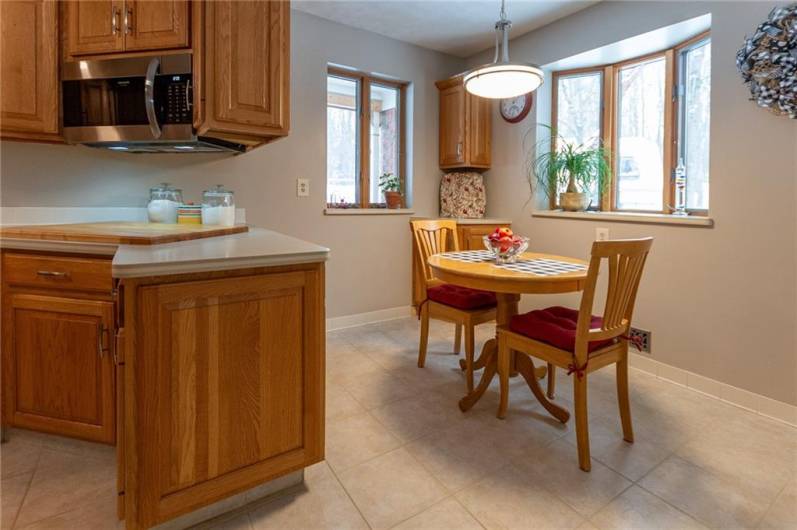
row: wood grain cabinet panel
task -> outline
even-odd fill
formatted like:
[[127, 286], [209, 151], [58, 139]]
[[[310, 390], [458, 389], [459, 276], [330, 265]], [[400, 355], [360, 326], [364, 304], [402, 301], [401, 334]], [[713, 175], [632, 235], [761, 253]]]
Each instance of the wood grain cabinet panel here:
[[[285, 473], [323, 459], [323, 339], [322, 278], [317, 269], [141, 287], [139, 291], [134, 394], [127, 396], [135, 401], [137, 421], [128, 422], [126, 430], [137, 438], [135, 446], [142, 449], [135, 460], [126, 461], [138, 463], [135, 494], [139, 511], [126, 509], [140, 527], [147, 527]], [[129, 357], [124, 366], [131, 368]]]
[[205, 100], [207, 121], [205, 126], [214, 132], [274, 136], [287, 135], [289, 126], [289, 89], [290, 59], [289, 50], [290, 2], [270, 1], [259, 2], [243, 1], [205, 2]]
[[460, 86], [451, 86], [441, 90], [439, 108], [440, 115], [439, 144], [440, 167], [454, 167], [465, 163], [465, 120], [464, 105], [465, 93]]
[[120, 52], [124, 50], [125, 42], [123, 23], [124, 0], [71, 0], [66, 3], [65, 13], [68, 22], [67, 41], [67, 49], [69, 54], [75, 56]]
[[125, 41], [125, 50], [133, 51], [184, 48], [189, 46], [190, 29], [189, 24], [189, 3], [185, 0], [126, 0], [124, 17]]
[[59, 124], [58, 35], [58, 3], [46, 0], [33, 0], [13, 1], [0, 1], [0, 104], [0, 134], [2, 138], [44, 140], [58, 140]]
[[439, 92], [439, 164], [442, 169], [470, 168], [475, 169], [488, 169], [491, 164], [491, 123], [492, 101], [469, 94], [465, 89], [460, 76], [436, 82]]
[[113, 304], [109, 302], [71, 299], [14, 292], [5, 298], [4, 303], [8, 305], [4, 325], [4, 350], [5, 418], [10, 425], [77, 437], [100, 442], [113, 443], [115, 438], [112, 347], [113, 329]]

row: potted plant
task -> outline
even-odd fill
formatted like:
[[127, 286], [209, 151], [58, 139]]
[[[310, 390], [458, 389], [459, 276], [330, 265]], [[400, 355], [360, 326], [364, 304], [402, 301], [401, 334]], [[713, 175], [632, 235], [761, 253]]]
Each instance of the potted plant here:
[[379, 178], [379, 187], [384, 194], [385, 200], [389, 209], [400, 209], [402, 201], [400, 178], [392, 173], [384, 173]]
[[611, 173], [609, 158], [609, 152], [596, 141], [577, 145], [556, 134], [550, 126], [542, 125], [551, 132], [550, 138], [545, 138], [535, 146], [535, 156], [532, 161], [531, 170], [537, 181], [544, 189], [549, 198], [552, 209], [555, 205], [556, 192], [564, 187], [564, 192], [558, 193], [559, 207], [567, 211], [584, 211], [590, 206], [589, 191], [596, 185], [601, 195], [609, 181]]

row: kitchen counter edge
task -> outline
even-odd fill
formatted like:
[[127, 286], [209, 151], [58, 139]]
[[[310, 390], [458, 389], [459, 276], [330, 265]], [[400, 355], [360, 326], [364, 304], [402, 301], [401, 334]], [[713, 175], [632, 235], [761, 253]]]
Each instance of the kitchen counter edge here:
[[329, 254], [328, 248], [308, 242], [267, 229], [251, 227], [248, 232], [230, 235], [155, 245], [122, 245], [7, 238], [0, 239], [0, 248], [7, 249], [94, 255], [113, 255], [112, 274], [114, 278], [133, 278], [273, 266], [320, 262], [327, 261]]

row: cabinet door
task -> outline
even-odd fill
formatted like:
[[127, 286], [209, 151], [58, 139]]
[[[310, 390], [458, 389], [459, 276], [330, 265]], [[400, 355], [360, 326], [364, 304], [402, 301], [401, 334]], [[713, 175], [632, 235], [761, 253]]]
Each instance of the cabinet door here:
[[[126, 488], [127, 514], [143, 529], [295, 469], [301, 468], [323, 459], [324, 386], [323, 333], [323, 275], [319, 269], [139, 287], [135, 339], [135, 359], [126, 354], [125, 370], [134, 370], [133, 384], [126, 385], [126, 398], [137, 413], [126, 419], [126, 440], [137, 439], [126, 447], [127, 471], [137, 470], [136, 485]], [[146, 453], [130, 453], [135, 447], [146, 448]], [[128, 319], [125, 330], [130, 333]]]
[[445, 167], [462, 165], [465, 161], [465, 90], [460, 84], [440, 90], [439, 110], [440, 116], [439, 132], [440, 166]]
[[189, 3], [185, 0], [126, 0], [123, 26], [125, 34], [125, 51], [131, 51], [183, 48], [189, 46]]
[[6, 417], [11, 425], [113, 444], [115, 436], [112, 350], [113, 302], [61, 298], [12, 292], [6, 299], [8, 306], [5, 320], [4, 372]]
[[124, 4], [123, 0], [70, 0], [66, 5], [66, 14], [68, 21], [68, 28], [67, 37], [69, 54], [75, 56], [119, 52], [124, 50], [123, 13]]
[[467, 110], [466, 129], [467, 133], [466, 150], [466, 164], [470, 167], [489, 167], [491, 162], [491, 113], [492, 105], [490, 100], [468, 94], [466, 98], [467, 102]]
[[3, 137], [13, 137], [15, 132], [34, 134], [58, 134], [59, 128], [58, 39], [58, 4], [47, 0], [0, 1], [0, 91], [2, 95], [0, 102], [0, 120]]
[[245, 134], [256, 136], [287, 135], [289, 126], [289, 88], [290, 58], [289, 51], [290, 3], [280, 1], [264, 1], [260, 2], [222, 0], [206, 3], [205, 38], [205, 81], [208, 127], [214, 131]]

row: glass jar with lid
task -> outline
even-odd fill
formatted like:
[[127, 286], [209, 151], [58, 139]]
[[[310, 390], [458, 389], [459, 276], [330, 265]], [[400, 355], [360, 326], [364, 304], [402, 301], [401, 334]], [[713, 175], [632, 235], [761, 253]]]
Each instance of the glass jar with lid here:
[[182, 202], [182, 190], [173, 187], [167, 183], [163, 183], [150, 189], [150, 199], [147, 208], [149, 222], [158, 223], [177, 223], [177, 212], [178, 208]]
[[235, 204], [233, 191], [225, 189], [223, 185], [218, 185], [203, 192], [202, 201], [202, 223], [210, 225], [233, 226], [235, 222]]

